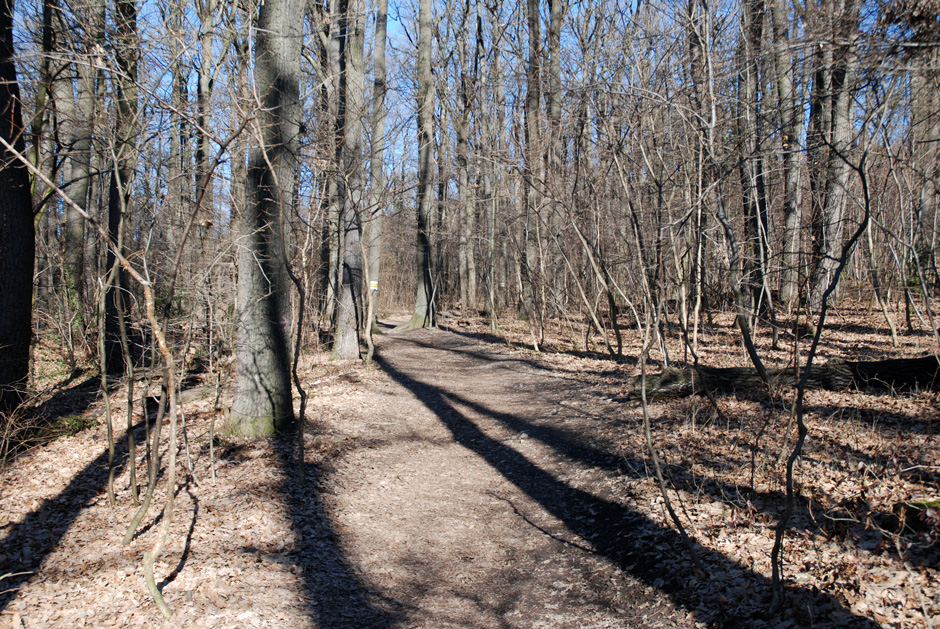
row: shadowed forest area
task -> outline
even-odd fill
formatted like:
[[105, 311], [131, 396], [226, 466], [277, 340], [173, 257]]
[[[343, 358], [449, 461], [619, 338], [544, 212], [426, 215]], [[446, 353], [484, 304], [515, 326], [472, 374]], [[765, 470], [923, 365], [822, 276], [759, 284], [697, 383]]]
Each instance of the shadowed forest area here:
[[525, 0], [398, 1], [378, 0], [1, 0], [0, 16], [0, 626], [620, 627], [625, 626], [935, 626], [940, 619], [940, 454], [936, 424], [940, 383], [940, 211], [940, 3], [935, 0]]

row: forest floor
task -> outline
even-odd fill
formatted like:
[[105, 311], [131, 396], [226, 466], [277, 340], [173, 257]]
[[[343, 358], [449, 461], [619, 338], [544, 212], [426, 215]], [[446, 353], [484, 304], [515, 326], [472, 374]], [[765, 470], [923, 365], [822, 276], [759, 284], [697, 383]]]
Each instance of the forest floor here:
[[[625, 381], [639, 370], [634, 358], [618, 362], [583, 350], [583, 330], [558, 326], [541, 354], [530, 351], [525, 324], [503, 321], [495, 332], [476, 318], [442, 317], [440, 330], [391, 331], [378, 337], [375, 365], [326, 362], [324, 354], [309, 354], [301, 376], [312, 397], [307, 414], [305, 479], [288, 443], [218, 440], [213, 481], [208, 439], [215, 394], [210, 382], [192, 388], [183, 405], [190, 451], [180, 455], [181, 475], [168, 545], [155, 565], [173, 619], [164, 622], [144, 587], [142, 560], [162, 525], [163, 483], [138, 535], [127, 548], [120, 543], [133, 512], [119, 390], [111, 397], [117, 445], [116, 507], [108, 505], [106, 427], [94, 380], [49, 387], [42, 410], [47, 414], [96, 419], [95, 425], [10, 458], [0, 476], [0, 627], [466, 627], [927, 627], [940, 625], [940, 520], [934, 510], [910, 511], [912, 502], [940, 499], [940, 398], [937, 393], [809, 392], [805, 403], [810, 434], [795, 476], [801, 497], [784, 544], [787, 605], [780, 615], [766, 621], [774, 525], [782, 508], [783, 467], [779, 455], [793, 444], [790, 391], [719, 396], [719, 414], [705, 398], [658, 400], [649, 405], [652, 437], [664, 461], [670, 496], [706, 570], [697, 576], [652, 474], [643, 434], [643, 408], [628, 392]], [[868, 359], [919, 355], [936, 349], [928, 334], [904, 335], [901, 348], [893, 348], [868, 312], [844, 310], [826, 336], [822, 358]], [[702, 362], [717, 366], [747, 365], [728, 318], [718, 318], [702, 335]], [[145, 482], [142, 418], [136, 414], [138, 484]], [[785, 366], [789, 355], [760, 345], [771, 366]], [[637, 356], [635, 340], [624, 347], [624, 356]]]

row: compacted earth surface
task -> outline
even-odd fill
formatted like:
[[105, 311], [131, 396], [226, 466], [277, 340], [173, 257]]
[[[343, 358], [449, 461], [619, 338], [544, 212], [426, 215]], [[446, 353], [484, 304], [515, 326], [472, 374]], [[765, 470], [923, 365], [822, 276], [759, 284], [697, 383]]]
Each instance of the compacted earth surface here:
[[[49, 400], [99, 424], [8, 459], [0, 480], [0, 627], [865, 627], [929, 627], [940, 619], [935, 515], [925, 508], [905, 525], [903, 507], [938, 497], [937, 393], [812, 392], [806, 402], [812, 435], [796, 472], [800, 499], [783, 547], [787, 601], [777, 615], [764, 616], [770, 601], [770, 548], [783, 502], [781, 453], [794, 441], [788, 394], [719, 397], [717, 410], [704, 398], [658, 401], [647, 408], [651, 439], [662, 457], [668, 495], [702, 565], [696, 569], [655, 480], [644, 433], [644, 411], [626, 386], [636, 361], [612, 361], [580, 351], [534, 352], [524, 346], [524, 329], [492, 331], [480, 321], [451, 318], [438, 329], [398, 330], [388, 321], [371, 365], [326, 362], [313, 353], [300, 373], [311, 396], [306, 415], [303, 466], [290, 439], [248, 442], [216, 437], [211, 457], [209, 433], [218, 416], [213, 385], [197, 385], [184, 397], [185, 441], [180, 444], [178, 480], [168, 542], [156, 563], [156, 579], [174, 616], [164, 621], [145, 588], [142, 555], [152, 547], [167, 516], [164, 469], [152, 506], [130, 545], [120, 543], [135, 510], [128, 477], [132, 462], [140, 485], [146, 485], [143, 417], [132, 415], [138, 442], [133, 460], [126, 455], [126, 416], [111, 403], [116, 437], [115, 506], [107, 500], [108, 450], [101, 402], [93, 382], [63, 388]], [[885, 349], [862, 333], [834, 338], [830, 351], [872, 356]], [[711, 340], [726, 347], [722, 360], [742, 362], [729, 324]], [[925, 335], [892, 352], [916, 355], [932, 343]]]

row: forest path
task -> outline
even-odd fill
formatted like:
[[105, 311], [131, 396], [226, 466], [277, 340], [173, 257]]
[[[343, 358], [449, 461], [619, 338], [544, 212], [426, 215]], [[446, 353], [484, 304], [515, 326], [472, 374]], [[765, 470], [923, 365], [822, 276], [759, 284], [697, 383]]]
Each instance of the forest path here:
[[616, 556], [620, 538], [639, 532], [609, 496], [621, 477], [616, 447], [603, 437], [604, 405], [612, 404], [574, 372], [548, 368], [529, 353], [454, 332], [426, 329], [394, 332], [377, 337], [376, 362], [387, 377], [368, 379], [368, 387], [332, 426], [351, 446], [324, 478], [325, 502], [343, 553], [364, 586], [383, 600], [377, 604], [401, 619], [397, 627], [644, 627], [695, 626], [695, 622], [655, 585], [655, 566], [635, 567]]

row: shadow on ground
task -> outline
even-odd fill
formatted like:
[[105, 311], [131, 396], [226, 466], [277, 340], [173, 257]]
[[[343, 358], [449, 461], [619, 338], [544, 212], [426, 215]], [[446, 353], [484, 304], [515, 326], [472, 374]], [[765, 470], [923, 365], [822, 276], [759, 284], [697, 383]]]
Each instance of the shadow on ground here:
[[392, 627], [403, 617], [403, 604], [386, 598], [372, 589], [359, 578], [346, 558], [340, 542], [316, 488], [323, 473], [316, 465], [306, 464], [303, 471], [305, 482], [299, 480], [300, 473], [296, 454], [296, 432], [278, 438], [276, 445], [284, 472], [281, 496], [288, 508], [298, 545], [291, 558], [293, 563], [301, 569], [307, 592], [307, 603], [314, 625], [326, 629], [378, 629]]
[[[17, 574], [0, 581], [0, 611], [4, 610], [16, 596], [16, 590], [26, 582], [40, 567], [44, 559], [52, 552], [82, 511], [95, 503], [107, 486], [109, 453], [106, 446], [102, 453], [73, 478], [67, 487], [54, 498], [46, 500], [22, 521], [9, 526], [0, 541], [3, 557], [0, 561], [0, 574]], [[115, 478], [121, 474], [128, 461], [126, 437], [115, 437]], [[135, 431], [143, 425], [142, 421], [134, 427]]]
[[[563, 522], [572, 533], [590, 542], [594, 552], [609, 559], [638, 580], [669, 595], [677, 605], [690, 608], [698, 619], [716, 627], [750, 627], [760, 618], [770, 594], [769, 579], [716, 552], [699, 546], [698, 550], [711, 578], [730, 576], [746, 588], [742, 605], [732, 610], [724, 602], [700, 596], [689, 579], [692, 570], [678, 533], [619, 503], [584, 491], [558, 479], [509, 445], [488, 435], [470, 416], [479, 415], [540, 440], [564, 456], [603, 467], [618, 457], [585, 445], [558, 430], [537, 425], [517, 415], [495, 411], [446, 389], [426, 382], [420, 373], [408, 373], [380, 349], [374, 359], [391, 378], [410, 391], [432, 412], [450, 432], [455, 442], [472, 451], [547, 511]], [[829, 626], [878, 627], [872, 621], [854, 615], [832, 596], [803, 588], [792, 588], [790, 613], [820, 627], [820, 617], [828, 617]], [[664, 572], [663, 554], [672, 555], [668, 565], [681, 565], [681, 571], [671, 574]], [[642, 462], [623, 462], [627, 468], [642, 469]], [[476, 360], [498, 361], [494, 355], [477, 355]], [[455, 349], [436, 347], [438, 352], [451, 352]], [[397, 342], [412, 341], [400, 336]]]

